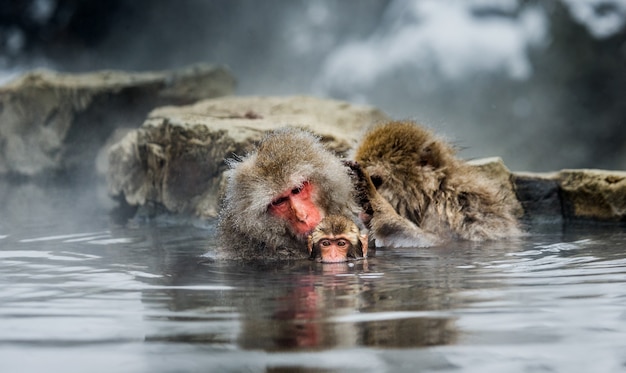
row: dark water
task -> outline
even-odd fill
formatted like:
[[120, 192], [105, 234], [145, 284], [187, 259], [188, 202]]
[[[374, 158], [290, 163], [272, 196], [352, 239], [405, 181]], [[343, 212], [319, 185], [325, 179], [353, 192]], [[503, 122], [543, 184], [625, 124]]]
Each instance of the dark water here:
[[622, 227], [562, 226], [558, 224], [534, 227], [530, 235], [520, 240], [478, 244], [457, 243], [435, 249], [379, 250], [375, 258], [349, 264], [320, 264], [307, 261], [266, 265], [211, 261], [214, 223], [199, 227], [178, 225], [171, 222], [135, 223], [123, 227], [112, 223], [102, 204], [64, 192], [45, 191], [43, 197], [35, 187], [21, 186], [2, 190], [0, 232], [0, 372], [335, 372], [626, 372], [626, 235]]

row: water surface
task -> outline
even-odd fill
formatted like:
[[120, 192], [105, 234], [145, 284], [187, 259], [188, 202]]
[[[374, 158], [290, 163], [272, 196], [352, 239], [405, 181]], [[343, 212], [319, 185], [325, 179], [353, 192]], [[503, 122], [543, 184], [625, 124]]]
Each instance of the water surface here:
[[614, 372], [626, 371], [626, 236], [622, 226], [538, 225], [523, 239], [479, 244], [455, 243], [436, 249], [379, 249], [375, 258], [347, 264], [324, 264], [302, 261], [273, 264], [248, 264], [210, 260], [215, 249], [214, 222], [196, 226], [169, 221], [135, 221], [121, 226], [111, 221], [106, 205], [62, 191], [45, 191], [25, 185], [3, 189], [0, 228], [0, 372], [254, 372], [277, 371], [327, 372]]

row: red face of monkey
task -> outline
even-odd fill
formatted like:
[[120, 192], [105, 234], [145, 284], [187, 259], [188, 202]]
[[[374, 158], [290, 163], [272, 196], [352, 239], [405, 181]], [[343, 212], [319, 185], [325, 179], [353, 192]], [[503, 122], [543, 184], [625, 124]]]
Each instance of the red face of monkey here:
[[348, 260], [349, 250], [353, 249], [349, 239], [343, 236], [335, 238], [323, 238], [318, 242], [319, 246], [320, 256], [321, 261], [327, 263], [331, 263], [344, 262]]
[[269, 206], [269, 210], [271, 214], [280, 218], [287, 222], [293, 233], [298, 236], [306, 236], [316, 227], [323, 218], [323, 214], [313, 201], [314, 192], [314, 186], [307, 181], [300, 186], [292, 189], [284, 193], [273, 200]]
[[349, 217], [341, 215], [327, 215], [320, 223], [309, 236], [307, 240], [307, 247], [311, 258], [323, 263], [333, 263], [344, 262], [353, 259], [358, 259], [367, 257], [368, 245], [368, 238], [367, 234], [360, 234], [359, 228]]

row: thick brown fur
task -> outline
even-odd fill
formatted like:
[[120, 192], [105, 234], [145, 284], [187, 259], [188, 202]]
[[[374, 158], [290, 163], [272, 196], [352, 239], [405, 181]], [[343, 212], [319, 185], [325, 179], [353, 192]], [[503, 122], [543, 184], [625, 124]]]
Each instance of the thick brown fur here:
[[302, 259], [308, 257], [306, 237], [298, 237], [293, 235], [284, 221], [270, 214], [268, 208], [273, 199], [285, 191], [299, 186], [306, 182], [310, 183], [317, 189], [313, 200], [325, 215], [336, 214], [347, 215], [353, 212], [353, 187], [346, 168], [334, 154], [324, 148], [316, 136], [303, 130], [292, 128], [286, 128], [268, 133], [261, 141], [256, 149], [240, 160], [229, 160], [230, 169], [227, 173], [227, 183], [219, 218], [219, 229], [221, 257], [244, 259]]
[[507, 203], [490, 180], [456, 157], [454, 148], [428, 130], [410, 121], [398, 121], [377, 125], [366, 134], [355, 153], [356, 164], [352, 164], [364, 209], [371, 214], [370, 228], [376, 239], [384, 246], [432, 246], [450, 239], [461, 239], [478, 241], [518, 236], [520, 232], [517, 221], [513, 214], [513, 206]]

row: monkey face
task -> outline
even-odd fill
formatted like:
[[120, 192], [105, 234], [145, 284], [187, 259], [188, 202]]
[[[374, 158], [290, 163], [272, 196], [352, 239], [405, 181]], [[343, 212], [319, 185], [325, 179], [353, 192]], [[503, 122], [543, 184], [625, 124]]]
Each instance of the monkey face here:
[[354, 248], [352, 244], [347, 240], [343, 238], [332, 239], [328, 238], [324, 238], [318, 242], [317, 248], [320, 256], [319, 257], [320, 261], [324, 263], [331, 263], [344, 262], [348, 260], [349, 254], [354, 252]]
[[323, 214], [314, 201], [314, 187], [310, 182], [306, 182], [301, 185], [291, 189], [274, 199], [268, 207], [269, 212], [273, 215], [283, 220], [287, 223], [289, 229], [294, 235], [304, 237], [310, 233], [321, 221]]
[[358, 259], [367, 257], [368, 239], [367, 234], [361, 235], [357, 226], [352, 220], [344, 216], [336, 215], [330, 215], [324, 218], [311, 234], [308, 237], [308, 248], [311, 259], [324, 263], [332, 263], [345, 262], [352, 259]]
[[355, 244], [344, 238], [324, 238], [312, 246], [311, 259], [316, 260], [322, 263], [337, 263], [346, 262], [350, 260], [361, 259], [366, 257], [367, 249], [363, 250], [364, 246], [360, 240]]

